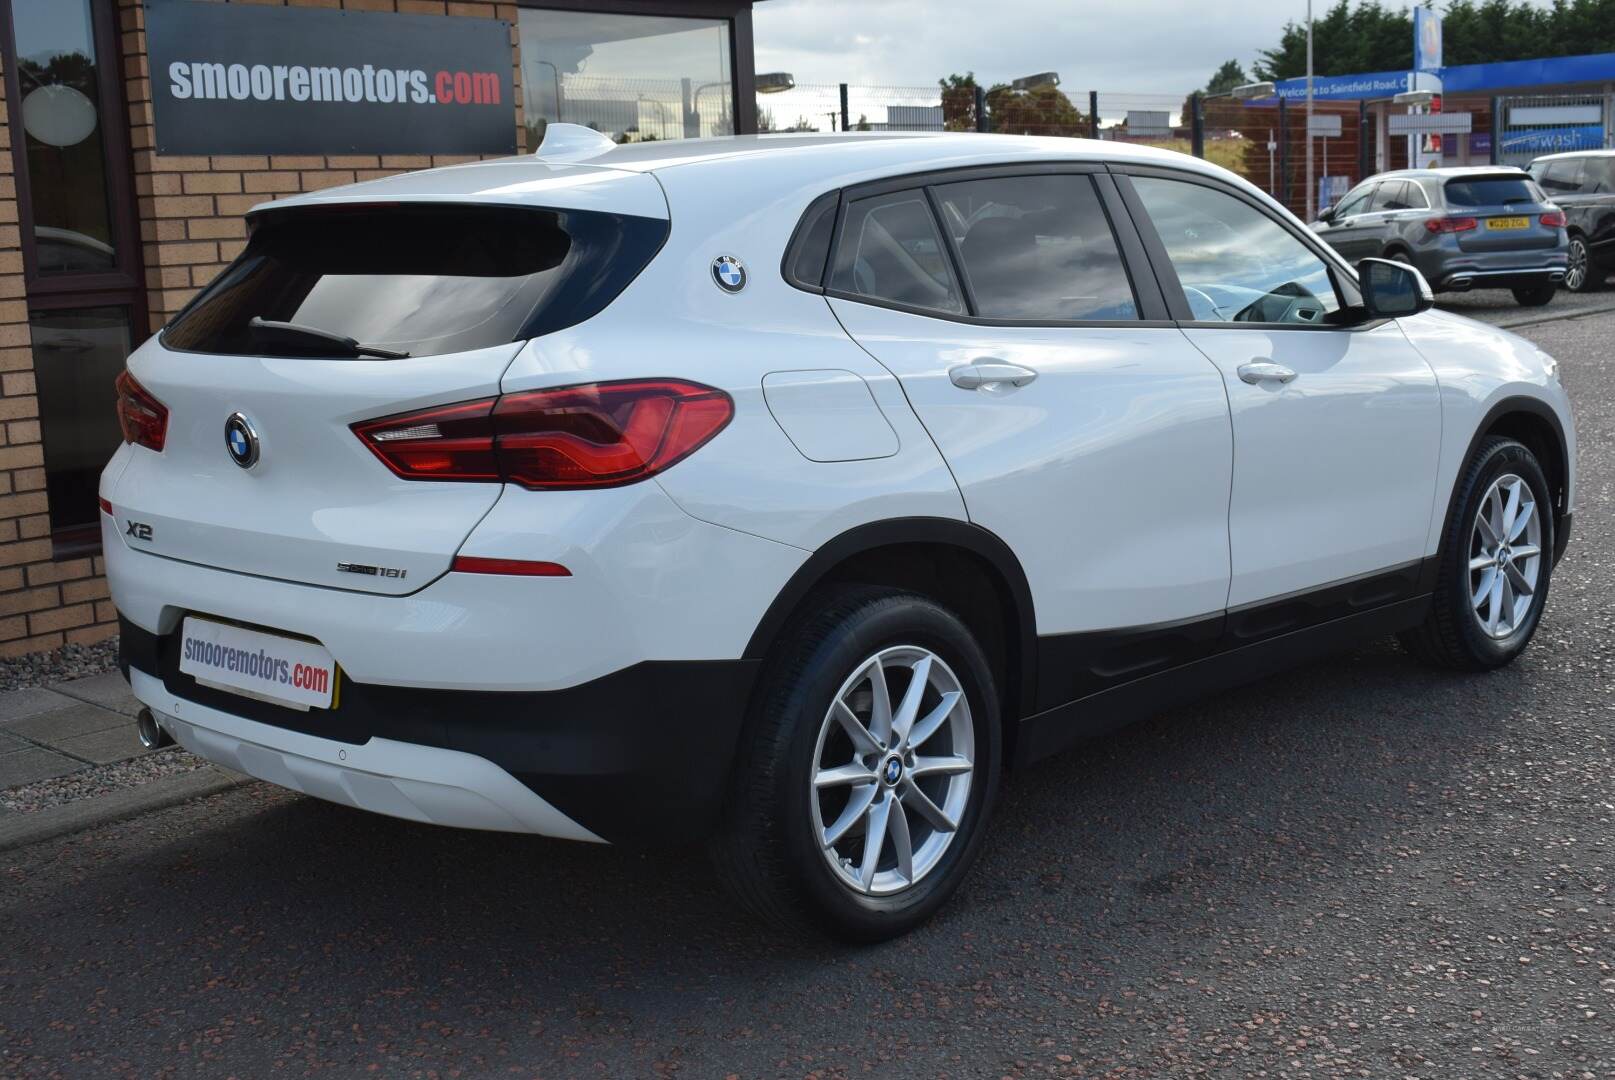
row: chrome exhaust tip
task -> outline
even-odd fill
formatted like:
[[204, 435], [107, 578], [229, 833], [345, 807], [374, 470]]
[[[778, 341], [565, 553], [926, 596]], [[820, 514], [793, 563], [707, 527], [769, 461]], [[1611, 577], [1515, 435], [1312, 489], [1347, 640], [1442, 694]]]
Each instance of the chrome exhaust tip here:
[[158, 723], [150, 708], [142, 708], [136, 718], [137, 733], [141, 745], [148, 750], [156, 750], [173, 744], [175, 739]]
[[1473, 284], [1473, 279], [1466, 276], [1460, 276], [1452, 279], [1448, 284], [1449, 288], [1456, 291], [1466, 291], [1472, 288]]

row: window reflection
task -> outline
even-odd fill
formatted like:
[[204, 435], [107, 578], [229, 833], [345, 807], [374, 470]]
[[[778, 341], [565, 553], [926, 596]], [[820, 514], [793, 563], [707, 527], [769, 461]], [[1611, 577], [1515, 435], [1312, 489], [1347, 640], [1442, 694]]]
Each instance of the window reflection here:
[[41, 275], [106, 272], [114, 266], [105, 154], [99, 129], [99, 86], [89, 0], [11, 0], [32, 218], [37, 270]]
[[120, 306], [33, 312], [30, 319], [51, 521], [54, 533], [98, 525], [97, 491], [100, 472], [122, 441], [116, 415], [114, 380], [122, 370], [131, 345], [128, 311]]
[[621, 143], [733, 134], [734, 127], [729, 28], [726, 20], [522, 9], [519, 24], [525, 121], [529, 148], [537, 148], [547, 122], [560, 121], [592, 127]]
[[1195, 319], [1205, 321], [1275, 322], [1314, 322], [1341, 306], [1326, 263], [1278, 223], [1234, 196], [1191, 182], [1137, 176], [1132, 181], [1177, 273]]

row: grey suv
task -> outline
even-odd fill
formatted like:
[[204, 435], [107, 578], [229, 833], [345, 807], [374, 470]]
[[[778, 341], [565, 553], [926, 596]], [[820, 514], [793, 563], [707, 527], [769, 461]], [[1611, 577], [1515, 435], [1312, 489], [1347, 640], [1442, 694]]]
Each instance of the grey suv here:
[[1463, 291], [1476, 288], [1506, 288], [1525, 307], [1549, 304], [1567, 271], [1569, 252], [1565, 215], [1523, 170], [1510, 167], [1471, 167], [1394, 171], [1373, 176], [1350, 191], [1335, 207], [1324, 210], [1312, 228], [1351, 262], [1370, 257], [1390, 258], [1416, 265], [1436, 291]]
[[1602, 286], [1608, 274], [1615, 269], [1615, 149], [1550, 155], [1534, 160], [1529, 167], [1530, 175], [1566, 214], [1569, 239], [1569, 258], [1564, 285], [1572, 292], [1592, 291]]

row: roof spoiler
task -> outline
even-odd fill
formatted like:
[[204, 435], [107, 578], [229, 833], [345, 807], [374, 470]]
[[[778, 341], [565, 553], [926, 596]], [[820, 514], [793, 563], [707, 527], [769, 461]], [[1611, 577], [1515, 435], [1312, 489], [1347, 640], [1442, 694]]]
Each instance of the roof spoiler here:
[[592, 128], [572, 123], [553, 122], [546, 124], [543, 138], [533, 156], [549, 161], [566, 162], [582, 161], [599, 156], [615, 148], [617, 144], [608, 136]]

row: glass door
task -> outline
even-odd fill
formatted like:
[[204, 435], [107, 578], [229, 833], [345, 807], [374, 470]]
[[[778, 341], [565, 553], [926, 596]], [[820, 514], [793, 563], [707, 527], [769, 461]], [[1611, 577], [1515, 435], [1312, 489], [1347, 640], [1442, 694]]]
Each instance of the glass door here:
[[56, 557], [79, 555], [98, 546], [99, 522], [96, 494], [98, 474], [121, 440], [113, 406], [112, 383], [132, 346], [145, 336], [138, 242], [135, 233], [130, 165], [112, 6], [87, 0], [0, 0], [0, 44], [4, 53], [22, 247], [51, 532]]

